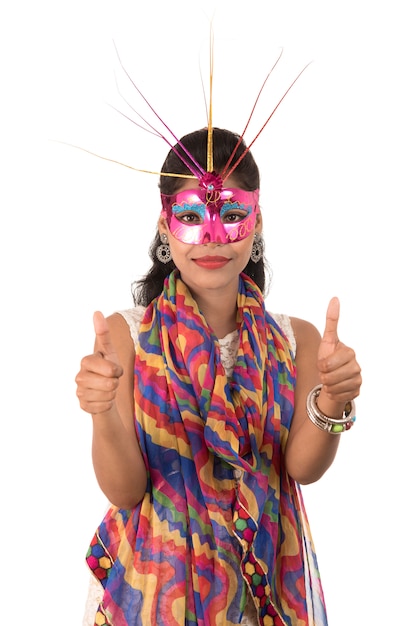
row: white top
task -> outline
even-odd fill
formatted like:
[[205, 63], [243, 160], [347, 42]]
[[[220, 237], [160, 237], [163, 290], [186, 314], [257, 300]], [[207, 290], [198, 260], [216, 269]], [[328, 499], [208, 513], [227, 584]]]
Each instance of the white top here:
[[[238, 348], [239, 335], [238, 330], [234, 330], [223, 338], [219, 340], [221, 360], [228, 378], [232, 377], [232, 372], [234, 367]], [[138, 329], [143, 317], [146, 308], [142, 306], [138, 306], [134, 308], [117, 312], [123, 316], [129, 327], [132, 339], [135, 347], [138, 339]], [[271, 314], [290, 342], [294, 355], [296, 352], [296, 342], [293, 330], [289, 316], [282, 314]]]

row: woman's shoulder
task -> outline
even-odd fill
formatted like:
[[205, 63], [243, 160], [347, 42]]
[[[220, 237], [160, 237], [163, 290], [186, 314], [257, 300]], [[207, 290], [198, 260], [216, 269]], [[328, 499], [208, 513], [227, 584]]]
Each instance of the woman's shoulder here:
[[286, 336], [290, 343], [294, 354], [296, 353], [296, 334], [293, 325], [293, 318], [286, 314], [280, 313], [270, 313], [273, 318], [278, 325]]
[[308, 321], [303, 319], [291, 316], [293, 317], [289, 317], [295, 339], [299, 346], [302, 344], [308, 344], [313, 341], [317, 341], [320, 334], [318, 330], [315, 325]]
[[138, 330], [143, 318], [145, 310], [144, 306], [139, 305], [129, 309], [121, 310], [116, 311], [115, 315], [121, 316], [125, 321], [129, 328], [130, 334], [135, 345], [138, 337]]

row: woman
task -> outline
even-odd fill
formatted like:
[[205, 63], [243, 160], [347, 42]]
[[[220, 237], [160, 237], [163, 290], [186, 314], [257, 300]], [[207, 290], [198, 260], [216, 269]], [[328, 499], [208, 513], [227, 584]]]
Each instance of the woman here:
[[152, 270], [134, 286], [135, 308], [105, 317], [99, 312], [94, 315], [95, 353], [84, 358], [76, 378], [80, 406], [93, 417], [93, 463], [99, 485], [112, 504], [90, 545], [86, 561], [103, 588], [95, 624], [129, 625], [215, 625], [250, 624], [325, 625], [326, 614], [314, 550], [299, 485], [317, 481], [333, 463], [341, 433], [354, 424], [354, 399], [360, 393], [361, 373], [353, 351], [337, 339], [339, 304], [335, 297], [329, 304], [323, 337], [310, 322], [266, 312], [264, 307], [265, 273], [257, 164], [241, 138], [228, 131], [215, 128], [187, 134], [168, 152], [160, 180], [162, 207], [156, 238], [151, 248]]

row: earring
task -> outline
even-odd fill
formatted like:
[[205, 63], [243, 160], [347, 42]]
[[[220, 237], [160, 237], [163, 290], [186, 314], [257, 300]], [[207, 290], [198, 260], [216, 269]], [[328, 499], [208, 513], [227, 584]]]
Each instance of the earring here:
[[164, 233], [160, 235], [161, 244], [157, 247], [156, 252], [157, 259], [162, 263], [166, 264], [171, 261], [172, 255], [171, 257], [171, 252], [170, 248], [168, 244], [168, 236]]
[[258, 263], [263, 256], [263, 244], [261, 234], [257, 232], [255, 234], [252, 249], [250, 258], [254, 263]]

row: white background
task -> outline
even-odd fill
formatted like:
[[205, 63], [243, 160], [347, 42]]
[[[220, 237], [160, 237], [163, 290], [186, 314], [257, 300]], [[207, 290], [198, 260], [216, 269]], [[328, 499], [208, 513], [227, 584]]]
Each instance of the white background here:
[[283, 46], [284, 54], [261, 98], [246, 138], [250, 142], [297, 73], [312, 60], [252, 149], [261, 170], [266, 252], [275, 276], [267, 300], [270, 310], [308, 319], [322, 330], [327, 302], [335, 294], [341, 299], [340, 339], [355, 348], [363, 370], [364, 382], [355, 429], [344, 435], [336, 462], [320, 482], [304, 489], [328, 606], [330, 626], [416, 624], [416, 480], [417, 476], [416, 331], [417, 89], [418, 50], [413, 2], [258, 1], [160, 2], [71, 0], [59, 2], [13, 3], [0, 14], [1, 90], [0, 106], [2, 406], [1, 447], [2, 625], [76, 626], [81, 623], [88, 577], [83, 557], [106, 504], [95, 482], [90, 457], [91, 419], [78, 408], [74, 380], [81, 357], [91, 351], [93, 342], [92, 313], [98, 308], [106, 314], [131, 306], [130, 284], [149, 268], [148, 250], [160, 208], [156, 177], [113, 164], [56, 142], [74, 144], [137, 168], [159, 170], [168, 145], [124, 119], [110, 105], [126, 112], [125, 98], [152, 123], [156, 121], [127, 81], [116, 58], [113, 40], [129, 73], [177, 137], [207, 124], [199, 67], [208, 88], [209, 20], [214, 15], [215, 51], [214, 124], [239, 132], [243, 129], [259, 89]]

